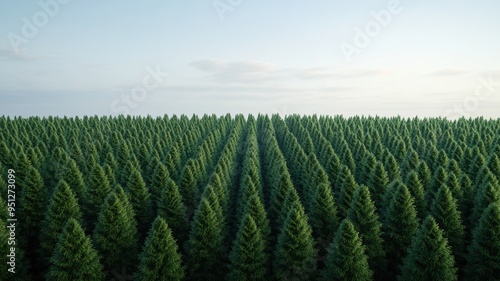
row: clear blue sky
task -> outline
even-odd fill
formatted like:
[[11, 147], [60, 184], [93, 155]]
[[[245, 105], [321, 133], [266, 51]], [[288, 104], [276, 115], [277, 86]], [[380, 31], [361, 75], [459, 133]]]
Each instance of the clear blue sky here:
[[[281, 113], [404, 116], [471, 116], [500, 117], [500, 16], [500, 0], [459, 1], [403, 0], [398, 1], [276, 0], [120, 1], [116, 0], [100, 1], [53, 0], [27, 1], [0, 0], [0, 115], [113, 115], [124, 113], [139, 115], [226, 113]], [[368, 36], [369, 42], [356, 42], [357, 37]], [[150, 72], [157, 72], [155, 80]]]

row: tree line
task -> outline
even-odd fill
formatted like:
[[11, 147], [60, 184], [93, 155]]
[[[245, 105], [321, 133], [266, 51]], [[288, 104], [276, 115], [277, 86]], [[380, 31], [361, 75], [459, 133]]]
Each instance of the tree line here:
[[[0, 271], [0, 280], [110, 280], [114, 278], [143, 280], [500, 280], [500, 120], [484, 119], [401, 118], [324, 116], [228, 115], [140, 117], [125, 116], [113, 117], [0, 117], [0, 235], [4, 241], [8, 239], [7, 218], [7, 171], [12, 168], [16, 174], [16, 217], [20, 222], [16, 234], [16, 273]], [[10, 246], [5, 242], [0, 247], [2, 263], [7, 265]]]

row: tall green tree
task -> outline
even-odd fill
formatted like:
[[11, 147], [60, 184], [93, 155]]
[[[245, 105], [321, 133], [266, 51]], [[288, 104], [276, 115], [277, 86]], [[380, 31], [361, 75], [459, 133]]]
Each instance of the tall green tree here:
[[432, 178], [432, 180], [429, 187], [426, 188], [425, 195], [425, 201], [427, 205], [427, 210], [430, 211], [433, 202], [435, 197], [441, 186], [446, 184], [447, 182], [447, 175], [448, 177], [446, 170], [442, 167], [440, 166], [435, 172]]
[[366, 248], [365, 252], [368, 257], [368, 262], [371, 270], [373, 271], [375, 279], [383, 281], [386, 267], [385, 253], [383, 248], [382, 231], [381, 232], [382, 225], [376, 212], [376, 208], [371, 198], [369, 189], [365, 186], [358, 187], [354, 195], [347, 217], [354, 226]]
[[175, 183], [172, 179], [168, 179], [167, 183], [163, 188], [161, 192], [160, 199], [158, 207], [158, 216], [164, 219], [169, 226], [172, 232], [173, 237], [175, 237], [178, 241], [182, 242], [186, 241], [188, 237], [189, 223], [187, 218], [186, 209], [183, 202], [182, 197]]
[[271, 233], [271, 229], [269, 224], [269, 220], [265, 209], [258, 195], [255, 194], [248, 197], [246, 206], [244, 208], [244, 213], [251, 216], [260, 232], [261, 236], [261, 240], [263, 241], [266, 248], [266, 253], [270, 252], [269, 249], [270, 245], [269, 244], [269, 240]]
[[499, 182], [490, 177], [491, 180], [483, 183], [476, 192], [476, 196], [475, 196], [473, 209], [470, 218], [470, 226], [473, 230], [479, 221], [484, 210], [492, 203], [496, 202], [500, 202], [500, 187]]
[[[194, 280], [222, 280], [226, 272], [222, 269], [224, 266], [224, 258], [222, 229], [220, 228], [217, 216], [209, 202], [205, 197], [200, 201], [200, 205], [195, 213], [191, 228], [190, 237], [187, 243], [187, 251], [188, 257], [187, 261], [188, 277]], [[221, 270], [212, 270], [216, 268]]]
[[330, 187], [326, 183], [322, 183], [316, 187], [316, 191], [313, 198], [310, 215], [310, 221], [314, 236], [320, 240], [320, 244], [324, 244], [325, 248], [326, 248], [332, 239], [339, 224], [338, 212], [334, 200], [333, 194]]
[[341, 187], [340, 192], [338, 199], [339, 213], [341, 218], [345, 217], [349, 208], [354, 193], [358, 185], [357, 184], [354, 177], [351, 173], [347, 166], [343, 166], [339, 175], [338, 181]]
[[73, 218], [78, 221], [81, 221], [82, 217], [76, 197], [66, 182], [62, 180], [55, 189], [52, 197], [49, 202], [48, 208], [45, 212], [44, 218], [41, 224], [41, 228], [39, 240], [40, 240], [40, 254], [42, 265], [49, 265], [49, 260], [52, 255], [57, 244], [60, 233], [62, 233], [64, 227], [67, 221], [71, 218]]
[[425, 191], [422, 183], [416, 171], [412, 171], [410, 172], [409, 172], [406, 178], [406, 182], [405, 183], [409, 190], [415, 201], [415, 205], [417, 212], [419, 218], [421, 219], [425, 218], [426, 214], [425, 203]]
[[390, 201], [383, 226], [383, 238], [385, 242], [385, 248], [387, 253], [388, 269], [393, 276], [399, 274], [399, 267], [402, 263], [402, 261], [406, 254], [406, 249], [411, 245], [412, 237], [416, 234], [419, 224], [413, 198], [405, 185], [398, 185]]
[[315, 277], [316, 261], [316, 252], [314, 248], [315, 244], [312, 234], [312, 230], [307, 221], [307, 217], [304, 212], [303, 208], [298, 201], [294, 200], [288, 212], [288, 215], [283, 225], [279, 234], [274, 257], [274, 275], [277, 280], [310, 280]]
[[84, 183], [83, 176], [78, 167], [76, 163], [73, 159], [70, 159], [68, 163], [67, 167], [65, 167], [62, 177], [68, 184], [75, 194], [80, 203], [81, 202], [83, 201], [84, 195], [86, 191], [86, 187]]
[[323, 280], [355, 280], [365, 281], [372, 280], [373, 273], [370, 268], [368, 262], [368, 257], [365, 253], [365, 247], [362, 242], [362, 240], [352, 223], [348, 219], [344, 219], [340, 225], [335, 237], [328, 250], [328, 256], [325, 268], [322, 273]]
[[84, 222], [84, 226], [89, 228], [91, 232], [95, 226], [96, 220], [97, 222], [98, 213], [107, 196], [111, 192], [111, 188], [108, 180], [103, 168], [99, 165], [96, 165], [92, 170], [91, 175], [89, 175], [89, 182], [87, 185], [87, 189], [83, 201], [82, 208], [85, 220]]
[[263, 280], [267, 279], [267, 267], [266, 265], [268, 258], [265, 252], [266, 245], [264, 240], [261, 235], [261, 231], [250, 214], [246, 214], [243, 218], [235, 239], [233, 245], [230, 255], [230, 271], [228, 275], [228, 280]]
[[178, 246], [167, 224], [163, 218], [157, 217], [153, 223], [147, 237], [141, 254], [140, 253], [138, 269], [135, 275], [135, 280], [145, 281], [156, 280], [166, 280], [179, 281], [184, 279], [184, 268], [182, 265], [181, 256], [178, 251]]
[[40, 232], [41, 227], [46, 204], [45, 194], [43, 190], [44, 184], [41, 176], [37, 169], [32, 166], [29, 166], [27, 172], [28, 177], [24, 179], [25, 185], [20, 191], [19, 206], [19, 217], [22, 218], [23, 223], [20, 225], [23, 229], [22, 233], [27, 236], [28, 239], [34, 239]]
[[158, 162], [154, 170], [154, 172], [152, 176], [151, 185], [150, 183], [151, 198], [154, 210], [158, 210], [159, 202], [161, 198], [161, 194], [163, 189], [164, 189], [170, 179], [170, 175], [167, 168], [163, 163], [159, 162]]
[[381, 209], [382, 201], [384, 195], [386, 190], [386, 188], [389, 182], [389, 177], [383, 165], [379, 160], [371, 170], [369, 178], [367, 185], [373, 198], [373, 200], [377, 209]]
[[104, 280], [105, 275], [103, 269], [98, 253], [93, 247], [89, 237], [86, 237], [84, 231], [76, 219], [70, 218], [65, 225], [62, 232], [59, 236], [58, 241], [51, 259], [51, 265], [46, 277], [47, 280], [66, 281], [71, 281]]
[[451, 192], [447, 186], [443, 185], [438, 192], [431, 208], [431, 214], [440, 227], [443, 231], [443, 236], [447, 238], [456, 262], [460, 267], [462, 264], [465, 252], [465, 232], [464, 225], [462, 224], [460, 212], [457, 205], [456, 199], [454, 199]]
[[100, 254], [104, 257], [103, 262], [104, 267], [110, 278], [111, 276], [111, 271], [115, 270], [119, 272], [124, 268], [133, 272], [136, 264], [136, 259], [138, 252], [138, 236], [137, 231], [134, 226], [128, 215], [122, 200], [117, 196], [115, 192], [111, 192], [107, 197], [99, 213], [98, 220], [92, 236], [96, 248]]
[[151, 196], [139, 171], [134, 169], [131, 174], [129, 178], [127, 190], [126, 190], [130, 198], [130, 202], [133, 207], [138, 225], [138, 230], [141, 236], [141, 240], [146, 237], [149, 228], [153, 218], [153, 211], [152, 207]]
[[407, 256], [406, 256], [401, 270], [401, 274], [398, 279], [401, 281], [408, 280], [424, 281], [431, 280], [439, 280], [450, 281], [457, 280], [457, 269], [454, 264], [454, 259], [447, 241], [437, 223], [431, 216], [427, 216], [423, 222], [413, 240]]
[[188, 213], [188, 217], [192, 217], [194, 213], [196, 206], [197, 197], [199, 192], [196, 179], [197, 172], [196, 165], [195, 161], [191, 158], [187, 163], [182, 172], [180, 179], [178, 183], [178, 187], [183, 197]]
[[500, 280], [500, 203], [491, 203], [484, 211], [477, 227], [474, 231], [472, 243], [469, 247], [467, 258], [466, 274], [467, 280]]

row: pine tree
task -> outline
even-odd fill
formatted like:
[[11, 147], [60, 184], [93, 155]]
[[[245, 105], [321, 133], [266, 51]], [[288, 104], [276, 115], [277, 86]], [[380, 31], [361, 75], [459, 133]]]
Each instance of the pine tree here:
[[323, 277], [323, 280], [357, 280], [355, 281], [372, 280], [373, 274], [368, 265], [368, 257], [365, 253], [365, 247], [362, 242], [362, 240], [352, 223], [348, 219], [344, 219], [340, 225], [335, 237], [328, 250], [328, 256], [326, 266], [322, 273]]
[[81, 201], [82, 203], [86, 189], [86, 187], [83, 180], [83, 176], [79, 169], [78, 168], [76, 162], [72, 159], [70, 159], [67, 166], [62, 175], [62, 179], [64, 179], [68, 184], [75, 194], [80, 203]]
[[433, 176], [430, 186], [426, 188], [425, 193], [425, 201], [427, 205], [427, 210], [430, 210], [431, 207], [435, 197], [441, 186], [446, 184], [447, 180], [447, 174], [446, 170], [442, 167], [440, 166], [436, 171]]
[[98, 254], [91, 244], [90, 238], [86, 237], [84, 232], [81, 226], [74, 218], [70, 218], [65, 225], [62, 232], [59, 237], [58, 241], [51, 259], [51, 265], [47, 276], [47, 280], [70, 281], [104, 280], [103, 267], [99, 260]]
[[465, 253], [464, 242], [465, 244], [464, 238], [465, 232], [457, 205], [456, 200], [452, 197], [452, 193], [446, 185], [443, 185], [438, 192], [431, 208], [431, 214], [440, 227], [443, 231], [443, 236], [448, 239], [456, 262], [460, 266]]
[[88, 227], [91, 232], [94, 229], [96, 221], [97, 221], [98, 213], [107, 195], [111, 192], [111, 188], [108, 180], [104, 172], [104, 171], [100, 165], [97, 165], [93, 168], [84, 198], [82, 206], [83, 211], [85, 219], [84, 226]]
[[133, 207], [136, 218], [138, 225], [138, 230], [140, 234], [141, 240], [145, 237], [152, 221], [153, 217], [153, 212], [152, 207], [151, 196], [139, 171], [134, 169], [131, 174], [129, 178], [127, 192], [128, 193], [130, 202]]
[[313, 200], [310, 217], [311, 227], [312, 227], [314, 236], [324, 241], [326, 247], [328, 242], [332, 239], [334, 234], [337, 229], [339, 222], [336, 205], [335, 205], [333, 196], [330, 187], [323, 183], [316, 187], [316, 192], [313, 198]]
[[194, 159], [190, 159], [184, 168], [181, 175], [180, 180], [178, 183], [178, 187], [183, 197], [188, 213], [188, 217], [191, 217], [194, 212], [194, 209], [196, 206], [197, 197], [199, 192], [195, 176], [196, 174], [196, 167]]
[[[279, 222], [279, 218], [282, 212], [283, 206], [287, 197], [288, 193], [295, 189], [292, 183], [290, 176], [287, 174], [282, 174], [277, 181], [278, 183], [276, 187], [272, 189], [271, 198], [271, 221], [274, 221], [274, 230], [280, 229], [282, 225]], [[286, 166], [283, 167], [286, 169]]]
[[40, 232], [41, 227], [46, 204], [43, 188], [44, 187], [43, 180], [37, 169], [32, 166], [29, 166], [27, 172], [28, 177], [24, 179], [25, 185], [20, 192], [19, 205], [19, 217], [24, 221], [20, 225], [22, 228], [22, 233], [30, 240], [36, 239], [36, 237]]
[[384, 195], [386, 190], [386, 188], [389, 182], [389, 178], [387, 173], [383, 165], [379, 160], [371, 170], [369, 179], [367, 185], [373, 198], [373, 200], [377, 209], [381, 209], [382, 201]]
[[261, 238], [263, 241], [266, 248], [266, 252], [270, 252], [269, 249], [270, 245], [269, 244], [269, 238], [271, 234], [271, 229], [269, 223], [269, 219], [267, 218], [267, 214], [265, 209], [258, 195], [255, 194], [248, 197], [246, 206], [244, 208], [244, 213], [250, 215], [254, 221], [261, 234]]
[[151, 194], [151, 198], [153, 205], [154, 210], [158, 210], [159, 202], [161, 198], [161, 195], [162, 191], [165, 187], [170, 179], [170, 176], [168, 170], [165, 165], [164, 165], [160, 162], [159, 162], [154, 170], [152, 177], [150, 188]]
[[408, 255], [405, 257], [399, 278], [400, 281], [409, 280], [421, 281], [434, 280], [452, 281], [457, 279], [457, 269], [454, 264], [454, 259], [447, 241], [437, 223], [431, 216], [427, 216], [412, 241], [411, 246], [408, 251]]
[[[222, 248], [223, 240], [222, 231], [217, 220], [216, 214], [210, 205], [209, 201], [205, 198], [200, 201], [200, 205], [195, 213], [191, 228], [190, 237], [187, 243], [188, 262], [187, 265], [189, 278], [196, 280], [221, 280], [225, 271], [221, 269], [225, 266], [223, 258], [224, 252]], [[215, 268], [221, 270], [213, 270]]]
[[477, 227], [474, 231], [472, 243], [469, 247], [467, 258], [466, 274], [467, 280], [500, 280], [500, 203], [491, 203], [484, 211]]
[[417, 173], [422, 184], [425, 190], [429, 188], [431, 181], [431, 172], [427, 165], [425, 161], [420, 161], [419, 165], [417, 167]]
[[[23, 220], [19, 225], [19, 231], [24, 249], [37, 249], [40, 243], [38, 238], [42, 227], [42, 223], [47, 200], [46, 200], [44, 192], [44, 185], [43, 180], [37, 169], [30, 165], [27, 172], [28, 178], [24, 179], [24, 185], [20, 192], [19, 205], [19, 213], [16, 215]], [[42, 270], [36, 260], [37, 259], [35, 251], [28, 251], [25, 258], [31, 262], [32, 270], [37, 272]], [[7, 211], [4, 201], [1, 205], [3, 211]]]
[[228, 275], [228, 280], [265, 280], [267, 276], [267, 270], [266, 265], [268, 257], [265, 252], [265, 242], [261, 235], [261, 231], [257, 226], [254, 220], [250, 214], [246, 214], [243, 218], [240, 226], [230, 254], [230, 259], [231, 263], [230, 267], [230, 271]]
[[119, 198], [125, 209], [128, 218], [132, 226], [132, 232], [136, 233], [137, 231], [137, 221], [135, 217], [135, 212], [127, 194], [125, 192], [120, 184], [117, 184], [113, 190], [116, 194], [118, 198]]
[[398, 268], [406, 254], [406, 249], [411, 245], [412, 237], [416, 234], [419, 224], [413, 198], [405, 185], [398, 185], [394, 192], [385, 217], [385, 222], [383, 225], [383, 238], [385, 242], [385, 248], [387, 253], [388, 269], [393, 275], [397, 275], [400, 272]]
[[415, 201], [415, 204], [418, 216], [421, 219], [425, 218], [426, 213], [425, 204], [425, 193], [424, 188], [420, 180], [418, 175], [415, 171], [411, 171], [407, 176], [406, 181], [406, 185], [408, 188]]
[[474, 192], [470, 178], [466, 173], [463, 173], [460, 178], [459, 180], [459, 184], [461, 188], [463, 194], [462, 199], [458, 202], [459, 204], [459, 208], [462, 215], [462, 219], [465, 225], [467, 225], [470, 220], [471, 213], [472, 213], [474, 199]]
[[298, 201], [294, 201], [290, 207], [287, 218], [284, 223], [278, 238], [275, 252], [274, 265], [274, 275], [277, 280], [309, 280], [314, 279], [316, 266], [316, 252], [314, 248], [314, 241], [312, 235], [312, 231], [307, 221], [307, 217], [304, 212], [303, 208]]
[[126, 208], [123, 203], [113, 191], [106, 198], [100, 210], [97, 223], [93, 233], [93, 240], [96, 248], [100, 254], [104, 257], [103, 262], [104, 267], [109, 277], [111, 271], [114, 270], [120, 271], [123, 267], [131, 273], [135, 267], [138, 250], [138, 235], [131, 220], [129, 219]]
[[470, 228], [474, 229], [479, 221], [484, 210], [492, 203], [496, 202], [500, 202], [500, 186], [497, 180], [493, 180], [484, 183], [476, 192], [476, 196], [474, 200], [474, 205], [470, 219]]
[[184, 276], [184, 269], [181, 263], [181, 256], [178, 252], [178, 246], [165, 220], [158, 216], [153, 223], [146, 240], [141, 255], [140, 253], [138, 269], [135, 275], [135, 280], [147, 281], [152, 280], [183, 280]]
[[54, 252], [60, 234], [69, 218], [73, 218], [78, 221], [81, 221], [82, 216], [75, 196], [65, 181], [61, 181], [55, 189], [51, 199], [50, 199], [48, 208], [45, 213], [44, 219], [41, 224], [40, 241], [40, 257], [42, 257], [42, 264], [47, 265], [51, 256]]
[[371, 199], [369, 189], [365, 186], [359, 186], [354, 195], [347, 217], [354, 226], [366, 248], [365, 252], [368, 257], [368, 261], [370, 268], [374, 273], [375, 280], [383, 280], [386, 266], [385, 253], [383, 248], [382, 231], [381, 232], [382, 225], [376, 212], [376, 207]]
[[183, 203], [181, 194], [180, 194], [176, 184], [172, 179], [168, 179], [166, 184], [161, 191], [161, 195], [159, 203], [158, 212], [158, 216], [164, 219], [167, 223], [172, 231], [172, 236], [182, 243], [182, 242], [186, 241], [188, 237], [187, 233], [189, 228], [189, 225], [186, 213], [186, 209]]
[[349, 208], [350, 204], [352, 200], [352, 197], [358, 185], [357, 184], [354, 177], [351, 173], [347, 166], [343, 166], [340, 174], [339, 175], [338, 182], [340, 183], [341, 189], [338, 200], [339, 212], [341, 218], [345, 217]]
[[385, 165], [385, 169], [388, 175], [389, 181], [390, 182], [401, 178], [401, 176], [399, 166], [397, 161], [393, 155], [389, 153], [384, 162]]

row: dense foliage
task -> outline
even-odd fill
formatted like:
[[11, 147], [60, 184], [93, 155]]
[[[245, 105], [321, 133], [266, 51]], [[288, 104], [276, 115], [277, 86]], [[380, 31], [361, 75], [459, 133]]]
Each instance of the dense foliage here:
[[[7, 189], [8, 169], [16, 170], [16, 216], [23, 222], [16, 231], [18, 273], [0, 272], [0, 280], [212, 280], [500, 280], [500, 120], [470, 119], [449, 120], [327, 116], [220, 116], [188, 116], [155, 117], [12, 118], [0, 116], [0, 205], [1, 209], [0, 236], [3, 241], [8, 239]], [[4, 266], [10, 249], [3, 242], [1, 249]]]

